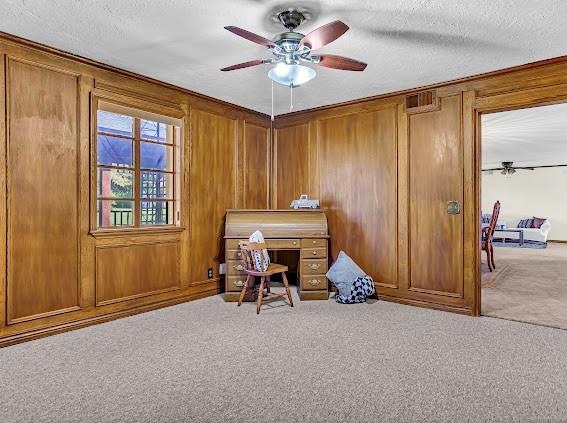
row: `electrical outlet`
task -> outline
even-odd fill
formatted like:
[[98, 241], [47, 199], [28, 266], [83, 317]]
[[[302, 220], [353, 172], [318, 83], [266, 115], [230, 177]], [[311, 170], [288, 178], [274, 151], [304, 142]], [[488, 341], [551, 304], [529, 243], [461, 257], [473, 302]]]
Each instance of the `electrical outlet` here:
[[214, 269], [210, 268], [208, 270], [208, 277], [209, 279], [213, 278], [213, 270]]
[[220, 263], [219, 268], [219, 274], [223, 275], [226, 274], [226, 263]]

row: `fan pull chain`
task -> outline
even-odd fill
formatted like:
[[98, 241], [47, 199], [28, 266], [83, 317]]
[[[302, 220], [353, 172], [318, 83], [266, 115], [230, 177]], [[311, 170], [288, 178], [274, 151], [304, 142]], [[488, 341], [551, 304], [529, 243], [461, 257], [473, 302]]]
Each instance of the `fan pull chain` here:
[[274, 82], [275, 81], [271, 80], [271, 120], [273, 123], [274, 119]]
[[290, 84], [290, 112], [294, 111], [293, 110], [293, 84]]

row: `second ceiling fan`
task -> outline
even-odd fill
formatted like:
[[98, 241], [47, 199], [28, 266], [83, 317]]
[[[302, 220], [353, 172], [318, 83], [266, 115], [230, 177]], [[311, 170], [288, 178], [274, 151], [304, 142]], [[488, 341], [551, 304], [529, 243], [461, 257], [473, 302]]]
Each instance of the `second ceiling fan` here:
[[244, 29], [233, 26], [224, 27], [229, 31], [250, 41], [267, 47], [274, 57], [268, 59], [254, 60], [226, 67], [221, 71], [230, 71], [265, 64], [277, 64], [268, 74], [270, 78], [276, 82], [289, 86], [297, 86], [309, 81], [315, 76], [315, 71], [309, 67], [300, 65], [300, 61], [336, 69], [354, 71], [363, 71], [368, 64], [346, 57], [329, 54], [313, 55], [313, 50], [319, 49], [335, 40], [344, 34], [350, 27], [338, 20], [322, 26], [305, 35], [294, 31], [305, 19], [304, 15], [296, 10], [286, 10], [277, 15], [278, 19], [287, 30], [275, 36], [273, 41]]

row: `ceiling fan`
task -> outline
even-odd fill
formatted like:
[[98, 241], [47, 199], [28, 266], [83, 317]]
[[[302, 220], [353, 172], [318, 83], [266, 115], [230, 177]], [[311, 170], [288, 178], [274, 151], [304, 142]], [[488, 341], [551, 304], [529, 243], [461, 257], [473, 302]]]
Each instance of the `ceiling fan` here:
[[268, 76], [274, 81], [287, 86], [294, 87], [307, 82], [314, 78], [317, 73], [312, 68], [300, 65], [300, 61], [336, 69], [354, 71], [363, 71], [368, 64], [346, 57], [329, 54], [313, 55], [313, 50], [319, 49], [335, 40], [344, 34], [350, 27], [338, 20], [324, 25], [305, 35], [294, 31], [306, 18], [303, 13], [297, 10], [291, 9], [279, 13], [277, 17], [279, 22], [288, 30], [277, 35], [271, 40], [238, 27], [232, 26], [224, 27], [229, 31], [252, 42], [265, 46], [275, 56], [269, 59], [254, 60], [222, 68], [221, 71], [230, 71], [265, 64], [278, 64], [268, 72]]
[[496, 168], [487, 169], [483, 169], [483, 171], [501, 171], [500, 173], [503, 175], [511, 175], [517, 172], [515, 171], [517, 170], [533, 170], [536, 168], [534, 167], [520, 167], [516, 166], [516, 167], [513, 166], [513, 162], [509, 161], [505, 161], [507, 162], [502, 162], [502, 167]]

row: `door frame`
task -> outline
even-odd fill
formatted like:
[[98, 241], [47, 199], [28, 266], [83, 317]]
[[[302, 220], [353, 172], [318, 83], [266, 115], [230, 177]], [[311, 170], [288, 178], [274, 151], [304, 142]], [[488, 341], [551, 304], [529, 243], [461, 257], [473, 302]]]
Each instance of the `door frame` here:
[[510, 91], [487, 97], [477, 97], [473, 108], [474, 118], [475, 161], [474, 168], [475, 194], [475, 220], [478, 226], [475, 235], [477, 248], [475, 253], [476, 265], [476, 270], [473, 305], [473, 316], [481, 316], [482, 295], [481, 290], [481, 253], [480, 218], [482, 203], [482, 115], [551, 105], [567, 103], [567, 84], [554, 85], [529, 89], [521, 89], [514, 91]]

